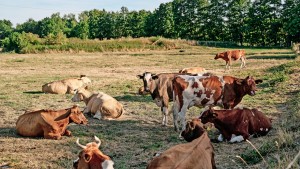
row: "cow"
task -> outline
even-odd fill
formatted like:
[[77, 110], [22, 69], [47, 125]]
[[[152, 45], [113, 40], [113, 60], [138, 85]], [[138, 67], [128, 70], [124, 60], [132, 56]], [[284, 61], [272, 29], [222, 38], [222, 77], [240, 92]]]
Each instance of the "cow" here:
[[267, 117], [260, 111], [256, 109], [242, 108], [238, 108], [230, 110], [215, 110], [210, 107], [209, 109], [200, 114], [200, 118], [203, 123], [211, 122], [219, 130], [221, 134], [218, 138], [219, 141], [223, 141], [223, 138], [231, 143], [238, 142], [248, 139], [251, 134], [255, 137], [264, 136], [270, 131], [272, 127], [271, 120]]
[[201, 67], [188, 67], [190, 68], [185, 68], [180, 70], [179, 73], [188, 74], [186, 73], [195, 74], [201, 74], [206, 73], [206, 69]]
[[79, 137], [76, 142], [78, 144], [77, 145], [83, 149], [79, 154], [79, 158], [73, 161], [73, 168], [76, 169], [114, 169], [113, 164], [114, 166], [114, 163], [109, 156], [106, 155], [99, 150], [101, 143], [100, 139], [96, 136], [94, 136], [96, 142], [91, 142], [85, 145], [85, 146], [80, 144], [79, 141]]
[[215, 169], [216, 167], [214, 157], [214, 149], [212, 145], [208, 136], [207, 132], [202, 128], [203, 133], [200, 133], [197, 138], [188, 143], [179, 144], [172, 147], [167, 150], [161, 154], [153, 158], [154, 159], [147, 164], [147, 169], [178, 169]]
[[196, 76], [182, 75], [178, 75], [173, 79], [174, 99], [173, 114], [174, 124], [175, 130], [178, 131], [178, 126], [177, 121], [179, 116], [182, 127], [182, 132], [185, 128], [185, 116], [187, 109], [193, 106], [201, 107], [205, 107], [213, 105], [218, 105], [222, 106], [226, 109], [230, 109], [234, 108], [237, 104], [241, 102], [242, 98], [247, 94], [251, 96], [255, 95], [256, 90], [256, 84], [261, 83], [263, 80], [255, 80], [252, 76], [248, 76], [244, 79], [241, 79], [229, 76], [217, 76], [213, 75], [207, 76]]
[[55, 81], [47, 83], [42, 86], [42, 90], [44, 93], [59, 94], [65, 94], [67, 93], [72, 95], [74, 90], [84, 86], [85, 87], [91, 83], [91, 80], [87, 77], [85, 75], [81, 75], [80, 78], [76, 78], [66, 79], [58, 81]]
[[146, 95], [150, 93], [148, 92], [146, 92], [144, 88], [144, 86], [141, 86], [138, 90], [138, 94], [141, 95]]
[[245, 54], [245, 50], [231, 50], [233, 51], [228, 51], [220, 53], [217, 53], [214, 59], [215, 59], [215, 60], [220, 58], [226, 61], [226, 65], [225, 72], [228, 68], [229, 70], [231, 65], [231, 60], [241, 60], [242, 63], [241, 64], [240, 68], [246, 67], [246, 61]]
[[71, 100], [74, 102], [78, 102], [83, 101], [85, 102], [86, 106], [83, 113], [91, 113], [95, 116], [92, 117], [99, 119], [99, 120], [104, 119], [111, 119], [111, 118], [115, 119], [120, 117], [124, 112], [124, 110], [123, 105], [114, 98], [103, 92], [93, 93], [83, 88], [81, 88], [74, 90], [75, 94]]
[[190, 121], [187, 121], [185, 130], [181, 133], [181, 136], [188, 142], [194, 141], [193, 140], [198, 138], [205, 132], [204, 125], [202, 124], [200, 119], [199, 118], [195, 118]]
[[162, 125], [165, 126], [167, 125], [167, 121], [168, 121], [167, 117], [169, 114], [169, 101], [173, 101], [173, 88], [172, 81], [176, 75], [179, 75], [179, 73], [169, 73], [153, 74], [149, 72], [146, 72], [141, 75], [137, 75], [137, 77], [143, 80], [144, 86], [144, 91], [146, 92], [150, 92], [152, 98], [157, 106], [161, 108], [162, 114], [163, 116], [162, 121]]
[[16, 129], [18, 134], [22, 136], [31, 137], [43, 137], [47, 139], [55, 139], [60, 140], [63, 135], [67, 136], [71, 136], [71, 131], [66, 129], [69, 123], [73, 122], [77, 124], [87, 124], [87, 120], [83, 114], [80, 110], [78, 106], [74, 105], [73, 107], [67, 109], [57, 110], [46, 110], [44, 109], [31, 112], [26, 112], [17, 119], [16, 125]]

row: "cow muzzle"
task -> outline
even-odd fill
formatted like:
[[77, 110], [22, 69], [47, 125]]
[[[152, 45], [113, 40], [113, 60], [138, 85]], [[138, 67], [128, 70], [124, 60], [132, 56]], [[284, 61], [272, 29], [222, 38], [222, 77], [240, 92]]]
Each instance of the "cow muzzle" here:
[[256, 95], [255, 94], [255, 91], [251, 91], [250, 94], [252, 96]]

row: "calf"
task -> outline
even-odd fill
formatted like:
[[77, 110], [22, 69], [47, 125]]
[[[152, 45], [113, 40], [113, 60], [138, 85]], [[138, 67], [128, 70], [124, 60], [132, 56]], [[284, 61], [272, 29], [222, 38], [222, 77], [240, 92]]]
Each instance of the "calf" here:
[[65, 93], [71, 94], [69, 93], [73, 94], [73, 91], [81, 87], [85, 87], [92, 82], [91, 81], [91, 80], [84, 75], [81, 75], [80, 78], [76, 78], [66, 79], [58, 81], [54, 81], [46, 84], [42, 86], [42, 90], [44, 93], [59, 94], [67, 94]]
[[90, 91], [83, 89], [85, 88], [80, 88], [76, 90], [75, 89], [75, 94], [72, 99], [73, 102], [77, 102], [84, 101], [86, 105], [85, 110], [84, 108], [84, 113], [90, 113], [94, 114], [94, 118], [100, 119], [111, 118], [115, 119], [120, 117], [124, 112], [123, 105], [115, 99], [112, 97], [102, 92], [94, 93], [88, 92]]
[[66, 129], [68, 124], [72, 122], [79, 124], [87, 124], [87, 120], [77, 106], [73, 106], [72, 108], [55, 111], [56, 110], [41, 110], [30, 112], [25, 113], [19, 117], [16, 123], [16, 129], [18, 134], [22, 136], [33, 137], [43, 136], [47, 139], [61, 139], [61, 136], [65, 135], [67, 136], [71, 136], [71, 132]]
[[102, 153], [99, 149], [101, 142], [99, 138], [95, 136], [94, 135], [96, 142], [92, 142], [85, 145], [85, 146], [80, 144], [78, 138], [76, 142], [78, 144], [77, 145], [83, 149], [79, 154], [79, 158], [75, 160], [74, 159], [73, 166], [76, 169], [114, 169], [113, 164], [114, 166], [114, 163], [109, 156], [106, 155]]
[[255, 95], [256, 89], [256, 84], [261, 83], [263, 80], [256, 80], [252, 77], [249, 76], [244, 79], [239, 79], [234, 77], [228, 76], [195, 76], [183, 75], [179, 75], [174, 78], [173, 82], [174, 92], [174, 110], [173, 114], [174, 118], [174, 126], [176, 131], [178, 131], [178, 123], [177, 125], [178, 115], [179, 115], [182, 127], [182, 132], [185, 128], [185, 116], [187, 109], [193, 106], [204, 107], [214, 105], [218, 105], [222, 106], [226, 109], [230, 109], [234, 108], [237, 104], [241, 102], [242, 98], [247, 94], [252, 96]]
[[207, 132], [202, 128], [203, 133], [199, 133], [198, 138], [192, 140], [188, 140], [192, 142], [177, 145], [170, 148], [158, 156], [154, 157], [152, 161], [148, 163], [147, 169], [193, 169], [191, 168], [200, 169], [215, 169], [216, 167], [214, 157], [214, 149], [212, 145], [208, 136]]
[[233, 51], [228, 51], [216, 54], [215, 58], [214, 58], [215, 60], [220, 58], [226, 61], [226, 69], [230, 69], [231, 63], [232, 58], [234, 60], [241, 60], [242, 63], [241, 64], [240, 68], [242, 68], [246, 66], [245, 50], [231, 50]]
[[265, 116], [262, 112], [256, 109], [240, 108], [229, 110], [215, 110], [211, 108], [203, 112], [200, 116], [201, 121], [205, 124], [205, 123], [209, 122], [213, 123], [215, 127], [219, 130], [221, 134], [218, 138], [219, 141], [223, 141], [223, 136], [227, 141], [232, 142], [239, 142], [248, 139], [250, 135], [254, 135], [255, 137], [259, 136], [263, 136], [267, 134], [270, 130], [272, 125], [271, 124], [271, 120]]

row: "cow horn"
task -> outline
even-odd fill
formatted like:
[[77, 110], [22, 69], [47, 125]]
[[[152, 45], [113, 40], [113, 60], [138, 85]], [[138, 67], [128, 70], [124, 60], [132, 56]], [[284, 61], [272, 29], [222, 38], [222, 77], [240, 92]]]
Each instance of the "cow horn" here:
[[97, 144], [98, 148], [99, 148], [101, 144], [101, 140], [96, 136], [94, 136], [95, 140], [99, 143]]
[[79, 137], [76, 142], [78, 146], [84, 149], [87, 147], [85, 146], [80, 144], [79, 141]]

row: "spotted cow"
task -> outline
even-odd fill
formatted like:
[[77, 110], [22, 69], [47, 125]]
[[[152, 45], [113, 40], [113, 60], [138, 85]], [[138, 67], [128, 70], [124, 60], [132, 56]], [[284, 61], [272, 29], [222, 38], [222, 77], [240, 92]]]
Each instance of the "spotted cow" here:
[[185, 116], [187, 109], [193, 106], [201, 107], [205, 107], [213, 105], [218, 105], [222, 106], [226, 109], [231, 109], [241, 102], [242, 98], [247, 94], [252, 96], [255, 95], [256, 90], [256, 84], [261, 83], [263, 80], [255, 80], [253, 77], [249, 76], [244, 79], [241, 79], [229, 76], [214, 76], [216, 75], [208, 76], [195, 76], [183, 75], [179, 75], [174, 78], [173, 82], [174, 94], [174, 110], [173, 114], [174, 118], [174, 126], [176, 131], [179, 131], [177, 121], [179, 116], [182, 128], [182, 131], [185, 130]]
[[219, 141], [223, 141], [223, 139], [232, 143], [235, 142], [239, 142], [248, 139], [250, 135], [253, 135], [254, 137], [266, 135], [272, 127], [271, 120], [267, 117], [260, 111], [256, 109], [242, 108], [238, 108], [230, 110], [215, 110], [211, 108], [203, 112], [200, 116], [201, 121], [204, 123], [210, 122], [214, 124], [215, 127], [219, 130], [221, 134], [218, 138]]

